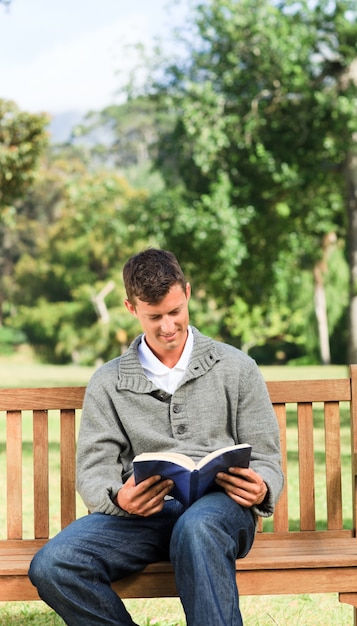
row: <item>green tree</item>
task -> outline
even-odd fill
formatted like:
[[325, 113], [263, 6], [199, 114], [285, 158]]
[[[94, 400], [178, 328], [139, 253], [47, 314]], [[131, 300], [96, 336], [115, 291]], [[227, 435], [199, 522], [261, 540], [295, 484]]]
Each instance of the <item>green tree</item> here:
[[0, 327], [3, 321], [3, 307], [11, 287], [11, 278], [14, 264], [19, 256], [19, 241], [21, 234], [18, 227], [19, 211], [19, 201], [30, 188], [35, 178], [40, 157], [46, 147], [48, 139], [46, 129], [49, 119], [44, 115], [36, 115], [21, 111], [12, 101], [0, 100]]
[[14, 102], [0, 99], [0, 213], [2, 217], [13, 205], [15, 201], [23, 196], [25, 192], [33, 182], [39, 159], [48, 141], [46, 130], [49, 120], [47, 116], [28, 113], [20, 110]]
[[[324, 256], [324, 239], [330, 232], [343, 239], [350, 232], [350, 276], [356, 276], [356, 219], [352, 199], [356, 198], [351, 157], [355, 153], [356, 111], [356, 86], [353, 70], [356, 54], [357, 26], [356, 4], [349, 0], [320, 2], [314, 5], [306, 1], [273, 3], [266, 0], [213, 0], [197, 4], [189, 34], [187, 55], [159, 72], [162, 78], [148, 88], [161, 98], [162, 106], [176, 112], [175, 128], [163, 136], [159, 148], [158, 165], [170, 190], [177, 188], [181, 199], [172, 218], [182, 239], [186, 238], [186, 250], [200, 270], [208, 258], [210, 267], [220, 265], [219, 272], [227, 277], [222, 284], [222, 297], [229, 306], [238, 294], [249, 307], [259, 306], [267, 320], [271, 301], [278, 288], [276, 268], [282, 251], [287, 250], [293, 234], [299, 244], [294, 247], [296, 271], [312, 271]], [[195, 236], [188, 216], [200, 207], [202, 214], [221, 225], [220, 208], [216, 214], [211, 201], [220, 182], [224, 177], [226, 193], [225, 205], [230, 207], [234, 223], [230, 222], [230, 240], [236, 239], [241, 254], [231, 257], [231, 263], [223, 264], [213, 245], [211, 258], [208, 249], [203, 257], [203, 246], [196, 248], [203, 216], [196, 222]], [[357, 325], [357, 316], [353, 315], [354, 277], [351, 281], [351, 327]], [[351, 348], [351, 360], [357, 360], [357, 344]], [[345, 202], [347, 182], [349, 186], [349, 212]]]
[[107, 359], [116, 355], [138, 330], [125, 313], [122, 303], [124, 298], [121, 276], [122, 265], [131, 252], [145, 246], [137, 225], [137, 212], [143, 201], [143, 194], [132, 190], [123, 178], [108, 170], [88, 171], [80, 161], [55, 159], [42, 172], [41, 179], [33, 189], [30, 204], [35, 202], [39, 210], [48, 215], [52, 211], [55, 218], [33, 224], [34, 230], [29, 249], [23, 252], [15, 267], [12, 301], [15, 310], [8, 323], [23, 331], [39, 357], [48, 362], [68, 362], [93, 363], [98, 359]]
[[128, 95], [128, 100], [120, 105], [110, 105], [102, 110], [88, 113], [83, 123], [74, 129], [72, 140], [73, 145], [86, 145], [89, 150], [92, 163], [98, 163], [110, 168], [116, 167], [135, 188], [148, 188], [159, 191], [163, 188], [160, 173], [152, 171], [153, 162], [157, 155], [157, 145], [159, 134], [165, 132], [171, 121], [171, 115], [166, 111], [160, 112], [154, 101], [146, 97], [133, 98]]

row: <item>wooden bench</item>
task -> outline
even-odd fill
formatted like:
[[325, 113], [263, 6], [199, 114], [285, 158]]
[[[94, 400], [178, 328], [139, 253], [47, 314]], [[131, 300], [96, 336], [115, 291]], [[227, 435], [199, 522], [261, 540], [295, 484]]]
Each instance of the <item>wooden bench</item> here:
[[[354, 623], [357, 624], [357, 540], [356, 536], [357, 470], [357, 364], [350, 367], [350, 377], [340, 379], [269, 382], [268, 387], [280, 426], [284, 469], [287, 483], [273, 518], [260, 524], [253, 549], [245, 559], [237, 561], [237, 581], [241, 595], [302, 594], [337, 592], [340, 601], [353, 605]], [[35, 600], [39, 597], [27, 577], [28, 566], [33, 555], [49, 538], [53, 521], [64, 527], [78, 516], [79, 500], [75, 493], [75, 453], [76, 431], [84, 393], [84, 388], [0, 389], [0, 419], [7, 421], [7, 480], [7, 528], [0, 542], [0, 601]], [[164, 562], [150, 565], [141, 573], [114, 584], [115, 589], [124, 598], [165, 597], [177, 595], [171, 564]], [[53, 489], [49, 489], [53, 470], [60, 481], [57, 511], [49, 513]], [[33, 477], [21, 474], [24, 453], [33, 457]], [[49, 425], [58, 420], [60, 445], [48, 439]], [[351, 455], [341, 455], [341, 437], [351, 442]], [[49, 462], [53, 448], [59, 448], [58, 467], [52, 468]], [[324, 505], [326, 512], [325, 519], [316, 519], [316, 500]], [[25, 516], [30, 516], [33, 531], [28, 538], [23, 530]], [[33, 505], [23, 504], [28, 497], [31, 483]], [[346, 479], [341, 470], [342, 463], [350, 466]], [[27, 426], [25, 442], [22, 435], [22, 423]], [[33, 433], [29, 442], [28, 421]], [[346, 502], [343, 509], [342, 494]]]

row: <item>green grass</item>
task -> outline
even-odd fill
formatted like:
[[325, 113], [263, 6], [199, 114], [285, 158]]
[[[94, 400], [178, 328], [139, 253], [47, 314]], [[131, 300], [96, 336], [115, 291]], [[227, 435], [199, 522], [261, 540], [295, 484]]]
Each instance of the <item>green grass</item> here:
[[348, 376], [348, 367], [339, 365], [325, 366], [286, 366], [261, 366], [260, 369], [266, 381], [283, 380], [306, 380], [321, 379], [342, 378]]
[[[260, 596], [242, 597], [240, 602], [244, 626], [299, 626], [347, 626], [353, 623], [352, 608], [339, 603], [336, 594], [313, 594], [315, 595]], [[124, 601], [134, 621], [141, 626], [185, 626], [186, 622], [179, 600], [175, 598], [168, 599], [136, 600]], [[0, 603], [0, 626], [64, 626], [63, 620], [41, 602], [19, 603]]]
[[[352, 608], [339, 603], [336, 594], [313, 594], [313, 595], [264, 596], [241, 597], [241, 608], [245, 626], [291, 626], [339, 626], [353, 623]], [[18, 359], [4, 359], [0, 360], [0, 378], [2, 387], [39, 386], [85, 385], [94, 369], [71, 366], [56, 366], [27, 363]], [[125, 602], [135, 622], [141, 626], [185, 626], [185, 620], [179, 599], [129, 600]], [[0, 626], [63, 626], [64, 622], [42, 602], [18, 603], [0, 603]], [[347, 367], [292, 367], [261, 367], [265, 380], [329, 378], [342, 377], [347, 374]], [[25, 443], [23, 455], [24, 463], [24, 487], [25, 535], [31, 536], [32, 496], [31, 444]], [[50, 444], [50, 492], [56, 494], [58, 490], [57, 474], [59, 461], [58, 430], [58, 420], [55, 413], [51, 413], [49, 418]], [[317, 463], [316, 492], [319, 525], [325, 525], [323, 457], [324, 444], [321, 430], [317, 429], [315, 443], [316, 456], [321, 462], [321, 474]], [[350, 447], [348, 423], [348, 412], [342, 418], [343, 471], [348, 480], [350, 469]], [[0, 418], [0, 493], [5, 494], [4, 445], [4, 420]], [[289, 456], [291, 460], [297, 455], [297, 445], [294, 432], [295, 415], [288, 413]], [[57, 532], [59, 526], [57, 497], [51, 503], [51, 532]], [[344, 513], [350, 525], [351, 511], [350, 488], [343, 488], [345, 494]], [[31, 417], [26, 415], [23, 425], [24, 441], [29, 443], [32, 424]], [[6, 511], [4, 505], [0, 505], [0, 537], [4, 536]], [[292, 525], [297, 524], [299, 514], [297, 501], [288, 514]], [[296, 494], [298, 479], [290, 470], [289, 481], [289, 492]], [[85, 507], [78, 498], [78, 512], [85, 513]], [[322, 419], [322, 414], [318, 413], [315, 418], [318, 425]]]
[[95, 369], [94, 367], [83, 367], [72, 365], [65, 366], [59, 365], [44, 365], [37, 363], [30, 364], [2, 358], [0, 360], [0, 379], [2, 388], [27, 387], [78, 386], [85, 386]]

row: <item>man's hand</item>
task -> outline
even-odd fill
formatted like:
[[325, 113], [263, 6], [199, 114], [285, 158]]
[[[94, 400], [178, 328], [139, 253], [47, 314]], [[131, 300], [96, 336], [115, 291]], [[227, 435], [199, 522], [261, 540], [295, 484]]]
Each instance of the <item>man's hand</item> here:
[[237, 467], [231, 467], [228, 474], [221, 472], [217, 474], [215, 482], [224, 489], [228, 496], [241, 505], [245, 507], [251, 507], [260, 504], [265, 499], [268, 489], [266, 484], [260, 475], [250, 468], [246, 469]]
[[156, 475], [149, 478], [136, 485], [134, 476], [130, 477], [119, 491], [117, 495], [117, 503], [120, 508], [129, 513], [139, 515], [145, 517], [152, 515], [161, 511], [164, 505], [164, 497], [169, 494], [174, 484], [172, 480], [161, 480], [160, 476]]

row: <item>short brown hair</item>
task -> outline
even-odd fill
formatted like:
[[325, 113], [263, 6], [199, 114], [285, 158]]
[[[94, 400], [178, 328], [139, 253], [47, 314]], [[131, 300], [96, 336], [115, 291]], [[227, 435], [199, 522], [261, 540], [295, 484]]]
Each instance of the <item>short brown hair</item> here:
[[184, 292], [186, 288], [186, 279], [182, 270], [174, 254], [169, 251], [154, 248], [150, 248], [131, 257], [126, 263], [123, 269], [123, 276], [127, 297], [130, 303], [135, 306], [136, 300], [139, 299], [150, 304], [155, 304], [161, 301], [167, 294], [173, 285], [178, 284], [182, 286]]

